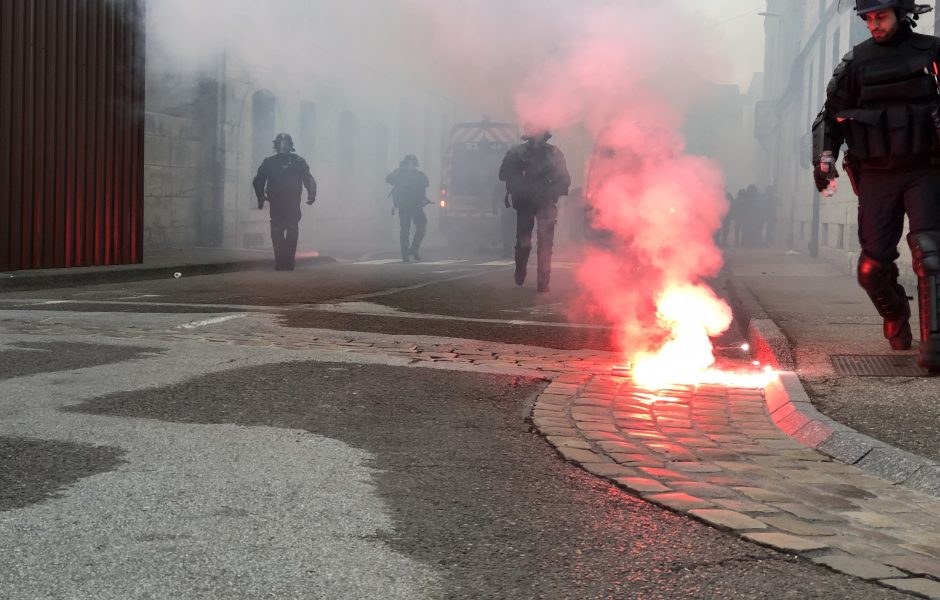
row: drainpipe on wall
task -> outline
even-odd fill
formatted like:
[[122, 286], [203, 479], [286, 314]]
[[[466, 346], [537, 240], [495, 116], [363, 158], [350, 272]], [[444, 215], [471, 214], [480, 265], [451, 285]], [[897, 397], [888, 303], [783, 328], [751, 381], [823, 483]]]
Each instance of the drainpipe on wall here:
[[820, 203], [821, 194], [818, 192], [814, 192], [813, 195], [812, 216], [812, 220], [809, 244], [809, 253], [812, 258], [817, 258], [819, 253]]

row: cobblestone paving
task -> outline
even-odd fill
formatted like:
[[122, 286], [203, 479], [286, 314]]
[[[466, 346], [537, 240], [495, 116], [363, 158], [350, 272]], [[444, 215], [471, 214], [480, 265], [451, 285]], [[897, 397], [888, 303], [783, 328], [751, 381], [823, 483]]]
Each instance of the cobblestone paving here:
[[761, 390], [710, 385], [674, 387], [653, 392], [634, 385], [628, 378], [596, 374], [568, 374], [557, 377], [537, 400], [532, 422], [564, 458], [651, 502], [741, 536], [756, 543], [801, 556], [838, 571], [931, 598], [940, 597], [940, 499], [898, 486], [842, 463], [835, 462], [787, 437], [771, 422]]
[[610, 374], [617, 356], [593, 351], [574, 352], [455, 339], [386, 336], [382, 334], [281, 328], [268, 317], [258, 315], [209, 330], [192, 331], [175, 327], [106, 326], [80, 318], [71, 320], [60, 314], [37, 320], [0, 323], [0, 332], [35, 335], [89, 335], [103, 337], [232, 344], [302, 351], [322, 350], [406, 360], [405, 364], [451, 366], [540, 375], [553, 380], [536, 401], [531, 418], [535, 427], [565, 459], [643, 499], [782, 552], [802, 556], [820, 565], [923, 597], [940, 598], [940, 499], [898, 486], [831, 459], [787, 437], [772, 422], [761, 390], [713, 385], [679, 386], [653, 391], [636, 386], [629, 378]]

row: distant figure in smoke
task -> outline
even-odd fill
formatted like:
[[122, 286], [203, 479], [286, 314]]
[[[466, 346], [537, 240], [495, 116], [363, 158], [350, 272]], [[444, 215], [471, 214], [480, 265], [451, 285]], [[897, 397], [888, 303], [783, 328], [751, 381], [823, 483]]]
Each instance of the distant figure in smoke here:
[[729, 231], [731, 230], [734, 219], [734, 210], [735, 200], [731, 192], [726, 190], [726, 200], [728, 205], [728, 209], [722, 221], [718, 236], [718, 245], [723, 248], [727, 246], [727, 242]]
[[524, 284], [527, 272], [527, 264], [532, 246], [532, 233], [537, 222], [538, 227], [537, 274], [537, 288], [540, 293], [549, 291], [554, 232], [558, 214], [557, 200], [568, 193], [571, 182], [563, 153], [556, 147], [546, 142], [552, 137], [548, 131], [526, 125], [522, 143], [510, 149], [504, 158], [499, 171], [499, 180], [506, 182], [512, 206], [517, 212], [514, 281], [520, 286]]
[[764, 230], [763, 235], [763, 247], [773, 247], [776, 243], [777, 211], [779, 203], [779, 198], [776, 194], [776, 186], [772, 185], [767, 187], [761, 197], [761, 218]]
[[858, 263], [858, 280], [883, 318], [883, 334], [895, 351], [912, 347], [911, 312], [906, 291], [898, 282], [899, 272], [896, 263], [906, 212], [910, 222], [909, 244], [918, 281], [921, 333], [920, 364], [933, 373], [940, 373], [940, 179], [940, 125], [938, 81], [940, 58], [940, 39], [911, 31], [917, 16], [932, 9], [909, 0], [856, 0], [856, 13], [866, 21], [871, 37], [853, 48], [836, 68], [828, 88], [825, 104], [813, 125], [814, 178], [818, 191], [830, 194], [837, 174], [835, 162], [844, 141], [849, 147], [843, 165], [859, 198], [859, 235], [861, 252]]
[[732, 203], [731, 212], [733, 223], [733, 241], [735, 247], [742, 247], [744, 238], [745, 224], [745, 216], [748, 210], [748, 200], [749, 196], [746, 188], [740, 188]]
[[317, 187], [306, 161], [294, 153], [294, 145], [291, 136], [285, 133], [279, 133], [273, 143], [276, 154], [263, 160], [253, 181], [253, 187], [257, 198], [259, 210], [263, 209], [266, 200], [270, 205], [271, 234], [275, 257], [275, 270], [294, 270], [295, 258], [298, 239], [298, 228], [301, 217], [300, 201], [303, 187], [307, 190], [307, 204], [311, 205], [316, 201]]
[[749, 248], [754, 248], [761, 245], [762, 237], [762, 232], [761, 209], [760, 204], [761, 200], [758, 188], [755, 184], [750, 184], [745, 191], [744, 200], [739, 208], [739, 217], [743, 231], [743, 236], [741, 242], [741, 246]]
[[[393, 186], [391, 193], [393, 204], [392, 214], [398, 212], [400, 224], [400, 242], [402, 262], [407, 264], [412, 257], [416, 262], [421, 260], [419, 249], [426, 232], [427, 219], [424, 213], [424, 206], [431, 203], [427, 197], [426, 190], [429, 185], [429, 181], [426, 175], [418, 169], [419, 163], [417, 157], [412, 154], [407, 154], [402, 160], [399, 167], [386, 177], [386, 182]], [[414, 238], [410, 241], [410, 232], [412, 221], [415, 226]]]

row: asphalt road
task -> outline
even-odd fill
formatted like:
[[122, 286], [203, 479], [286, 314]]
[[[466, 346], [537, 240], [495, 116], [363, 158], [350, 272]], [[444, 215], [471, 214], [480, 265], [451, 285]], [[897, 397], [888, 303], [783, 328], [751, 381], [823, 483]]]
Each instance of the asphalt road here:
[[[22, 292], [0, 296], [0, 557], [0, 598], [899, 598], [904, 596], [747, 542], [640, 501], [561, 460], [525, 419], [533, 399], [546, 382], [536, 376], [410, 366], [411, 361], [302, 347], [314, 330], [335, 329], [503, 342], [558, 349], [609, 349], [607, 325], [566, 309], [578, 301], [572, 270], [558, 268], [550, 295], [515, 287], [505, 266], [458, 263], [431, 265], [355, 265], [346, 263], [283, 273], [250, 272], [83, 288]], [[253, 331], [291, 344], [230, 344], [233, 334], [249, 339]]]

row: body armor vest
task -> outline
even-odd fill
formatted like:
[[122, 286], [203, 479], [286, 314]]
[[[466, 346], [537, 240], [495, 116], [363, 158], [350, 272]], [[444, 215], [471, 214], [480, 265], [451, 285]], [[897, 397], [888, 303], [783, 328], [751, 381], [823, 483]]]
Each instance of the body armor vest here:
[[859, 90], [857, 108], [841, 111], [835, 115], [852, 156], [867, 162], [902, 161], [937, 153], [940, 146], [934, 119], [940, 99], [938, 91], [936, 55], [939, 40], [935, 37], [910, 33], [908, 38], [896, 46], [881, 46], [869, 40], [857, 46], [854, 51], [853, 68]]

